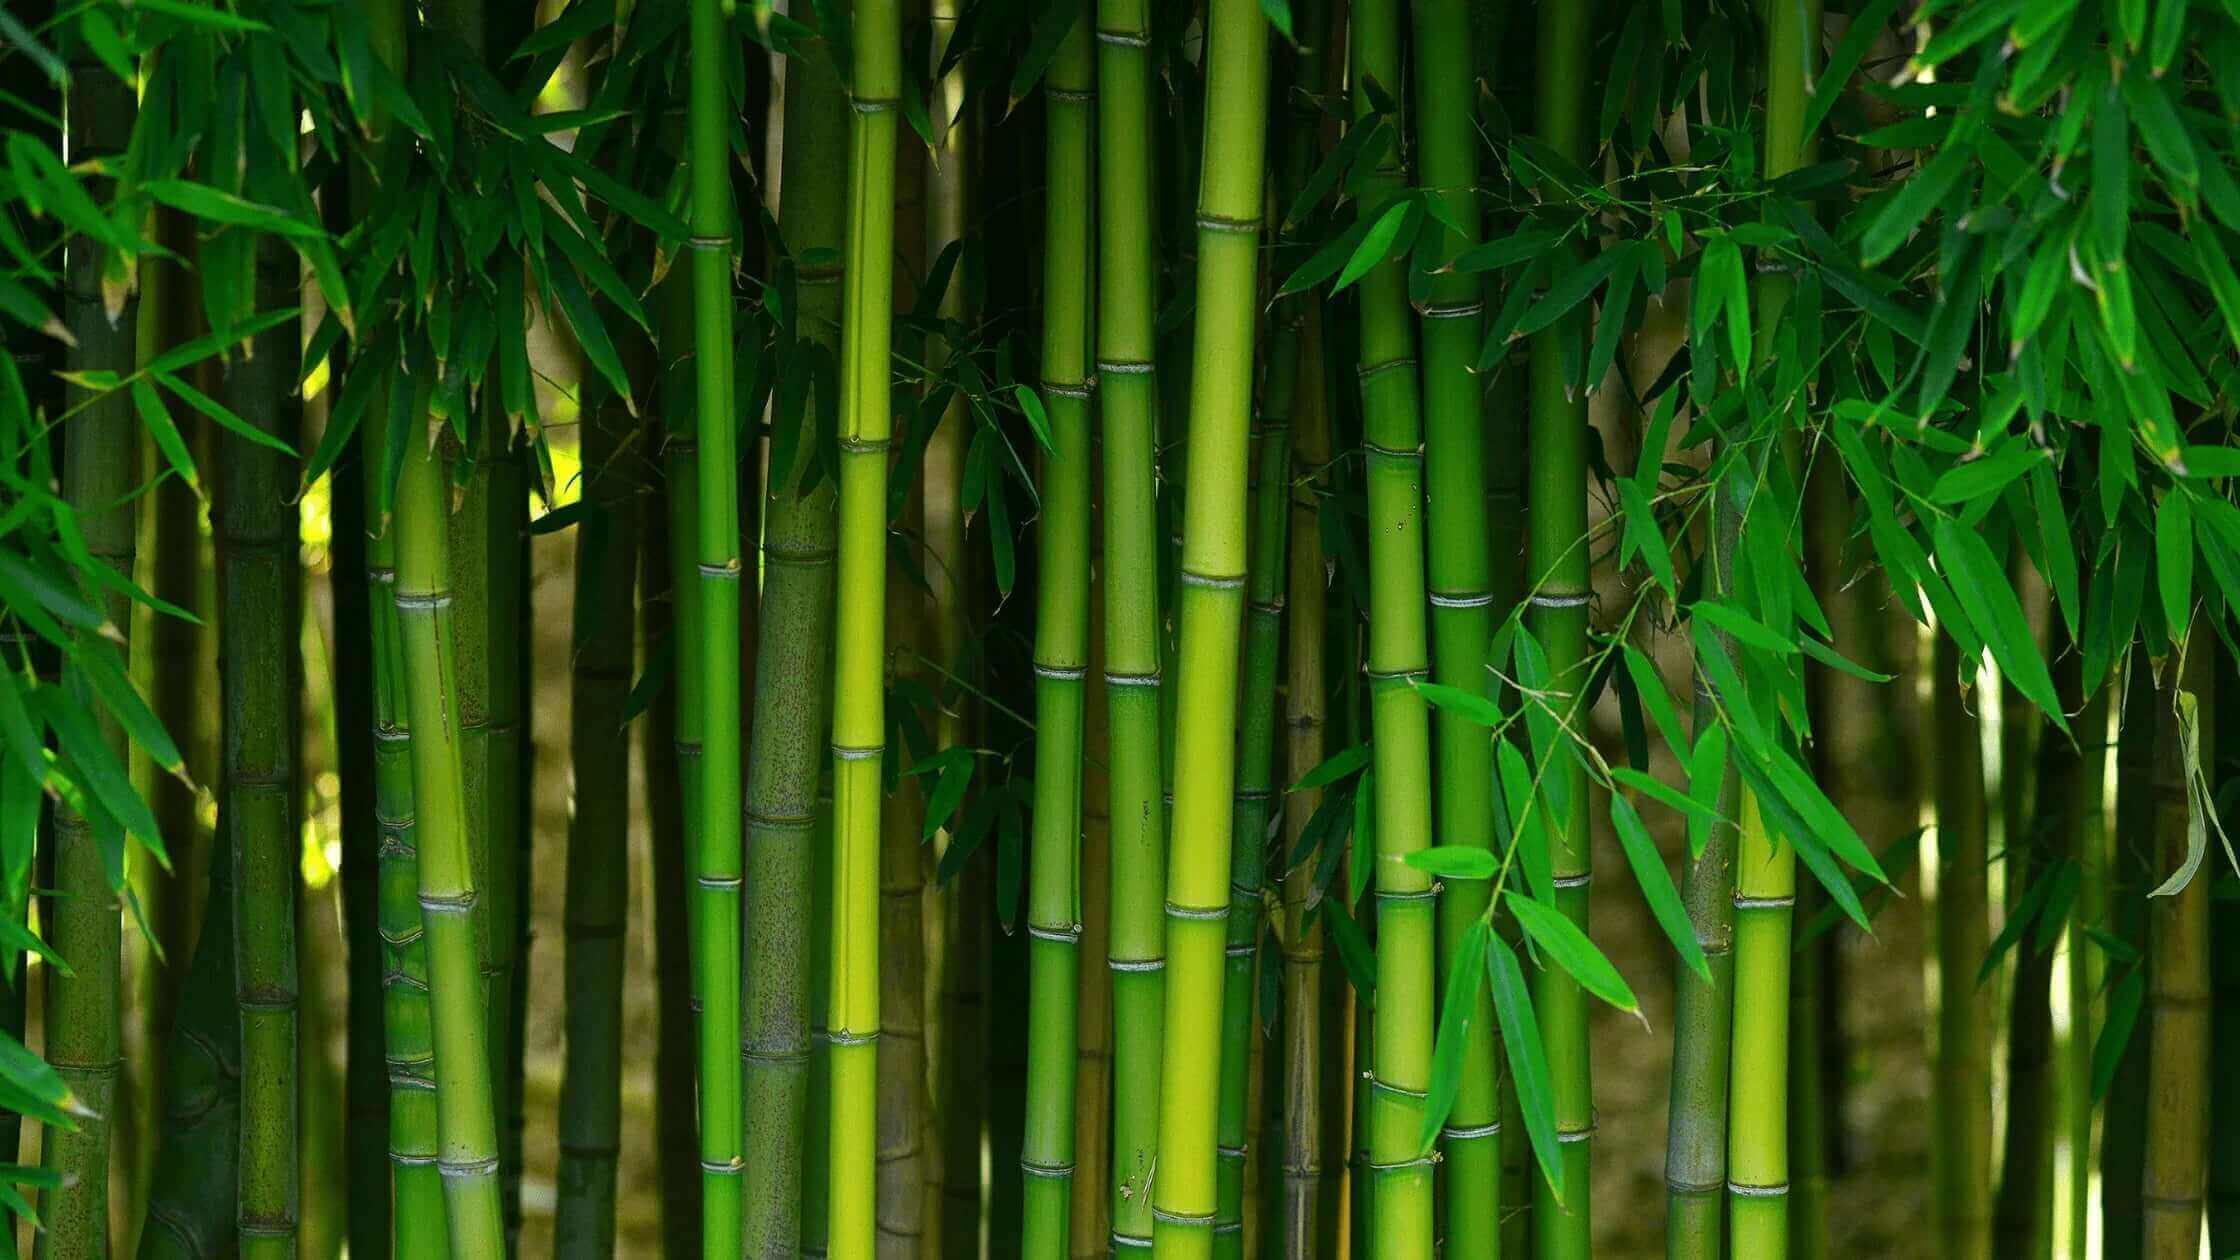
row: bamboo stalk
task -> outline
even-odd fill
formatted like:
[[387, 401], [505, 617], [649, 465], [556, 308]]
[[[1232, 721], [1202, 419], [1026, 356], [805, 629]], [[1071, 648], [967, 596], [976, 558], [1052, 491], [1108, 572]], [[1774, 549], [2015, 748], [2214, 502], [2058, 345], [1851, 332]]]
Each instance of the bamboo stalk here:
[[[2240, 1100], [2231, 1089], [2218, 1089], [2211, 1083], [2206, 1214], [2211, 1255], [2228, 1255], [2240, 1250]], [[2212, 1063], [2230, 1062], [2240, 1051], [2240, 917], [2229, 912], [2211, 915], [2210, 944], [2213, 987], [2210, 1054]], [[2228, 698], [2240, 694], [2233, 655], [2220, 651], [2214, 664], [2215, 692], [2229, 699], [2216, 709], [2213, 755], [2204, 756], [2203, 768], [2209, 777], [2209, 800], [2221, 802], [2240, 769], [2240, 706]], [[2089, 1101], [2089, 1075], [2085, 1095]]]
[[2063, 1124], [2068, 1150], [2067, 1194], [2061, 1209], [2067, 1221], [2070, 1260], [2090, 1260], [2092, 1169], [2096, 1166], [2092, 1058], [2104, 1008], [2105, 950], [2090, 933], [2106, 929], [2108, 916], [2108, 853], [2105, 802], [2109, 689], [2104, 687], [2089, 699], [2077, 724], [2082, 759], [2074, 788], [2077, 822], [2072, 856], [2079, 870], [2078, 890], [2067, 927], [2069, 1031], [2062, 1053], [2061, 1084]]
[[1035, 643], [1035, 766], [1028, 902], [1030, 1017], [1026, 1128], [1022, 1148], [1024, 1255], [1031, 1258], [1066, 1255], [1074, 1157], [1073, 1099], [1078, 1048], [1079, 878], [1085, 676], [1088, 652], [1092, 455], [1089, 441], [1091, 228], [1084, 190], [1091, 180], [1094, 65], [1089, 25], [1082, 19], [1063, 36], [1044, 80], [1047, 117], [1042, 389], [1051, 437], [1041, 471], [1041, 544]]
[[558, 1196], [553, 1228], [555, 1257], [611, 1257], [616, 1229], [615, 1186], [621, 1139], [622, 1001], [629, 894], [628, 832], [630, 809], [626, 714], [632, 681], [632, 596], [636, 581], [636, 461], [626, 448], [634, 421], [617, 397], [599, 401], [582, 431], [582, 497], [590, 511], [578, 522], [570, 711], [574, 814], [569, 828], [564, 912], [565, 1042], [559, 1111]]
[[[1111, 970], [1100, 963], [1109, 952], [1110, 795], [1109, 690], [1101, 681], [1105, 658], [1099, 635], [1085, 634], [1088, 653], [1085, 702], [1082, 799], [1083, 825], [1080, 863], [1081, 953], [1091, 964], [1079, 968], [1076, 1087], [1074, 1097], [1077, 1169], [1072, 1182], [1069, 1255], [1075, 1260], [1103, 1260], [1112, 1250], [1110, 1203], [1114, 1033]], [[1092, 566], [1087, 626], [1101, 625], [1104, 619], [1104, 572]]]
[[1937, 949], [1941, 988], [1933, 1097], [1937, 1131], [1936, 1220], [1944, 1255], [1960, 1259], [1988, 1255], [1990, 1140], [1989, 1008], [1974, 978], [1988, 950], [1984, 789], [1976, 717], [1966, 709], [1959, 681], [1959, 652], [1948, 635], [1938, 635], [1933, 682], [1936, 731], [1937, 907]]
[[865, 0], [853, 13], [852, 105], [847, 256], [851, 263], [844, 289], [841, 378], [838, 591], [833, 721], [834, 845], [831, 912], [829, 1248], [845, 1260], [873, 1253], [876, 1171], [876, 1039], [880, 1025], [878, 912], [881, 773], [886, 709], [882, 693], [893, 222], [892, 188], [900, 75], [900, 34], [896, 0]]
[[697, 822], [693, 864], [694, 936], [699, 977], [698, 1061], [703, 1255], [730, 1258], [741, 1252], [743, 1187], [740, 1028], [741, 760], [740, 622], [744, 571], [740, 556], [738, 450], [732, 364], [732, 274], [736, 248], [734, 207], [729, 179], [728, 22], [719, 0], [693, 0], [690, 11], [691, 42], [689, 132], [691, 266], [697, 442], [694, 582], [698, 589], [696, 653], [703, 712], [699, 792], [686, 803]]
[[[928, 1115], [924, 1022], [923, 874], [918, 852], [924, 819], [923, 779], [910, 776], [897, 781], [881, 817], [879, 941], [881, 945], [881, 1026], [877, 1049], [878, 1133], [877, 1186], [879, 1254], [897, 1260], [915, 1260], [923, 1246]], [[888, 564], [887, 647], [889, 692], [919, 688], [920, 627], [929, 609], [903, 558], [891, 551]], [[918, 535], [923, 503], [914, 491], [907, 496], [901, 530], [906, 537]]]
[[[2122, 677], [2114, 825], [2110, 836], [2109, 903], [2114, 909], [2116, 935], [2144, 955], [2147, 947], [2145, 891], [2157, 884], [2154, 783], [2157, 748], [2155, 690], [2144, 645], [2132, 645]], [[2106, 1100], [2100, 1157], [2103, 1254], [2106, 1260], [2136, 1260], [2141, 1256], [2144, 1230], [2143, 1169], [2146, 1142], [2148, 1037], [2135, 1027], [2125, 1046]]]
[[[1564, 364], [1564, 348], [1575, 336], [1575, 315], [1534, 338], [1531, 344], [1530, 496], [1527, 571], [1533, 627], [1547, 658], [1550, 688], [1575, 703], [1584, 695], [1590, 585], [1586, 529], [1585, 477], [1587, 428], [1583, 398], [1573, 391]], [[1589, 1255], [1594, 1117], [1584, 994], [1577, 981], [1559, 967], [1539, 970], [1533, 996], [1550, 1068], [1556, 1125], [1563, 1148], [1564, 1199], [1559, 1200], [1545, 1176], [1535, 1176], [1532, 1211], [1535, 1254], [1543, 1260], [1568, 1260]], [[1535, 133], [1554, 150], [1584, 167], [1590, 145], [1583, 102], [1589, 13], [1584, 6], [1564, 6], [1542, 12], [1539, 22], [1535, 85]], [[1549, 841], [1557, 907], [1584, 931], [1587, 924], [1591, 869], [1588, 784], [1576, 759], [1561, 755], [1538, 769], [1550, 799], [1568, 803], [1562, 815], [1550, 817]]]
[[[2150, 1260], [2192, 1260], [2200, 1254], [2208, 1142], [2209, 1111], [2202, 1103], [2210, 1088], [2210, 894], [2205, 868], [2172, 895], [2150, 897], [2147, 1020], [2147, 1131], [2142, 1171], [2143, 1255]], [[2155, 695], [2158, 750], [2154, 765], [2154, 822], [2158, 876], [2174, 871], [2187, 855], [2190, 810], [2187, 778], [2213, 764], [2214, 660], [2218, 645], [2197, 626], [2172, 648], [2181, 658], [2165, 662]], [[2181, 705], [2191, 704], [2198, 726], [2193, 733], [2203, 765], [2192, 764], [2196, 748], [2187, 741]]]
[[[223, 481], [214, 516], [219, 551], [221, 687], [224, 699], [221, 822], [233, 847], [236, 957], [235, 998], [241, 1024], [242, 1068], [238, 1224], [244, 1260], [292, 1258], [297, 1244], [297, 970], [295, 888], [302, 844], [295, 820], [297, 703], [290, 661], [296, 630], [297, 527], [286, 455], [230, 432], [220, 439]], [[282, 442], [294, 442], [298, 425], [291, 386], [301, 331], [291, 320], [257, 336], [227, 374], [223, 401], [246, 422]], [[284, 308], [297, 281], [295, 260], [286, 245], [275, 238], [258, 241], [254, 265], [258, 309]]]
[[[1329, 1160], [1329, 1131], [1343, 1132], [1343, 1118], [1325, 1113], [1325, 1042], [1343, 1047], [1324, 1012], [1324, 935], [1316, 903], [1315, 862], [1304, 860], [1283, 875], [1284, 1179], [1280, 1253], [1291, 1260], [1335, 1253], [1336, 1212], [1330, 1210], [1326, 1163], [1342, 1167], [1342, 1160]], [[1294, 780], [1324, 760], [1326, 572], [1318, 524], [1330, 453], [1319, 303], [1307, 303], [1303, 312], [1291, 475], [1286, 691], [1287, 775]], [[1283, 854], [1295, 852], [1321, 799], [1321, 790], [1311, 788], [1284, 796]]]
[[1098, 0], [1098, 262], [1097, 357], [1101, 401], [1105, 688], [1110, 718], [1110, 845], [1108, 954], [1115, 1030], [1110, 1213], [1115, 1246], [1141, 1247], [1152, 1238], [1151, 1190], [1157, 1143], [1166, 954], [1160, 903], [1167, 872], [1161, 713], [1160, 507], [1155, 499], [1158, 449], [1154, 314], [1151, 28], [1146, 0]]
[[1159, 1132], [1153, 1193], [1155, 1254], [1163, 1258], [1210, 1255], [1217, 1197], [1218, 1072], [1206, 1071], [1219, 1055], [1218, 1022], [1205, 1017], [1220, 1005], [1230, 880], [1239, 650], [1246, 570], [1246, 485], [1258, 237], [1265, 159], [1268, 25], [1255, 0], [1214, 0], [1208, 22], [1205, 155], [1199, 178], [1196, 299], [1177, 661], [1174, 833], [1166, 896], [1168, 976], [1164, 1004]]
[[[1434, 682], [1474, 693], [1490, 692], [1489, 653], [1494, 617], [1482, 417], [1483, 384], [1473, 370], [1484, 319], [1480, 276], [1457, 270], [1438, 276], [1419, 305], [1424, 382], [1426, 526]], [[1444, 263], [1477, 242], [1478, 137], [1475, 128], [1476, 73], [1469, 6], [1459, 0], [1417, 0], [1412, 4], [1418, 177], [1447, 208], [1442, 229], [1433, 256]], [[1489, 1257], [1499, 1254], [1501, 1138], [1497, 1031], [1483, 986], [1471, 997], [1474, 1009], [1454, 1104], [1442, 1135], [1445, 1256]], [[1432, 718], [1436, 739], [1436, 832], [1444, 846], [1493, 847], [1493, 746], [1485, 730], [1458, 711], [1441, 709]], [[1440, 983], [1456, 965], [1469, 926], [1483, 916], [1491, 898], [1488, 881], [1448, 879], [1439, 901]]]
[[[754, 729], [747, 781], [747, 954], [751, 960], [745, 1001], [746, 1245], [751, 1257], [789, 1256], [800, 1245], [803, 1179], [803, 1139], [808, 1118], [809, 992], [804, 982], [810, 944], [810, 904], [817, 898], [812, 851], [831, 687], [825, 673], [833, 609], [834, 491], [810, 456], [823, 442], [817, 418], [829, 400], [802, 404], [793, 467], [779, 470], [764, 509], [763, 594], [759, 610]], [[829, 355], [837, 345], [841, 263], [805, 260], [811, 251], [838, 251], [845, 186], [845, 91], [820, 60], [802, 59], [789, 64], [785, 87], [787, 141], [780, 187], [779, 234], [796, 259], [797, 325], [805, 341]]]
[[[44, 1260], [104, 1260], [109, 1254], [109, 1156], [120, 1069], [120, 898], [109, 877], [103, 847], [121, 842], [119, 823], [104, 811], [93, 817], [65, 805], [54, 811], [52, 891], [40, 917], [48, 942], [73, 973], [51, 970], [46, 977], [44, 1057], [85, 1109], [73, 1133], [50, 1125], [41, 1136], [41, 1165], [63, 1177], [62, 1185], [41, 1194], [37, 1254]], [[61, 497], [74, 513], [87, 552], [129, 581], [135, 554], [137, 428], [132, 403], [122, 390], [95, 399], [74, 384], [64, 391], [66, 405], [80, 409], [64, 428]], [[122, 263], [86, 237], [72, 234], [64, 243], [62, 313], [73, 344], [65, 356], [68, 369], [129, 375], [134, 365], [136, 298], [123, 288]], [[65, 104], [66, 148], [73, 162], [115, 158], [126, 149], [136, 108], [131, 86], [103, 67], [81, 43]], [[122, 764], [129, 750], [124, 729], [106, 707], [92, 705], [89, 682], [74, 667], [62, 673], [73, 702], [94, 710], [102, 739]], [[112, 589], [100, 597], [105, 619], [123, 635], [129, 635], [129, 607]], [[105, 303], [120, 299], [114, 319]]]
[[531, 710], [525, 703], [531, 654], [523, 642], [528, 634], [528, 443], [508, 436], [494, 413], [489, 421], [490, 469], [487, 582], [489, 681], [488, 694], [486, 831], [489, 869], [490, 1019], [494, 1080], [499, 1110], [501, 1199], [509, 1256], [519, 1251], [526, 1048], [522, 1030], [526, 1019], [530, 878], [534, 865], [527, 812], [534, 764], [528, 727]]

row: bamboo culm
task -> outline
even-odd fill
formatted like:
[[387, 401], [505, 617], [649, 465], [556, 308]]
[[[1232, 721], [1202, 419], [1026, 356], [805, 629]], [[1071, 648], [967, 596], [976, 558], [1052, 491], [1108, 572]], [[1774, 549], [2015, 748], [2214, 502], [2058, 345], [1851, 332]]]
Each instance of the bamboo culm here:
[[1936, 1220], [1945, 1254], [1963, 1260], [1988, 1256], [1991, 1152], [1989, 1034], [1992, 1022], [1988, 991], [1974, 981], [1989, 945], [1984, 783], [1976, 715], [1967, 710], [1959, 679], [1961, 654], [1948, 635], [1939, 634], [1934, 653], [1934, 717], [1937, 746], [1936, 792], [1938, 964], [1942, 980], [1933, 1094], [1937, 1128]]
[[[294, 769], [298, 704], [289, 687], [296, 636], [297, 528], [291, 460], [282, 452], [232, 433], [220, 441], [223, 480], [215, 508], [220, 584], [220, 672], [223, 703], [221, 827], [229, 837], [234, 865], [236, 987], [242, 1054], [238, 1222], [243, 1260], [279, 1260], [294, 1256], [297, 1243], [297, 957], [295, 891], [302, 844], [295, 817], [297, 784]], [[301, 329], [291, 320], [257, 336], [227, 373], [225, 402], [260, 431], [292, 445], [298, 425], [291, 381]], [[282, 241], [259, 241], [254, 266], [260, 310], [283, 307], [297, 279], [295, 257]]]
[[[1590, 591], [1585, 491], [1587, 426], [1584, 399], [1572, 386], [1564, 366], [1564, 346], [1576, 329], [1561, 321], [1532, 340], [1528, 567], [1532, 627], [1546, 655], [1550, 690], [1576, 704], [1584, 696]], [[1584, 991], [1562, 968], [1542, 967], [1537, 974], [1533, 997], [1550, 1069], [1557, 1133], [1563, 1148], [1563, 1196], [1559, 1199], [1544, 1175], [1535, 1177], [1531, 1233], [1539, 1260], [1582, 1260], [1590, 1253], [1593, 1107]], [[1553, 150], [1584, 167], [1590, 144], [1582, 89], [1586, 85], [1589, 9], [1565, 4], [1544, 12], [1538, 24], [1534, 134]], [[1548, 828], [1556, 906], [1584, 931], [1587, 926], [1591, 871], [1588, 782], [1577, 760], [1560, 755], [1539, 771], [1549, 799], [1566, 802]]]
[[613, 1255], [616, 1226], [615, 1184], [620, 1151], [623, 977], [629, 894], [627, 848], [630, 799], [627, 714], [632, 675], [632, 601], [638, 557], [635, 460], [624, 449], [634, 422], [618, 398], [603, 399], [582, 431], [583, 499], [592, 509], [578, 526], [570, 709], [574, 815], [569, 824], [564, 912], [565, 1040], [559, 1113], [558, 1201], [554, 1222], [554, 1255], [565, 1260], [595, 1260]]
[[1100, 0], [1098, 7], [1098, 267], [1097, 347], [1103, 470], [1104, 649], [1110, 736], [1108, 813], [1111, 819], [1107, 964], [1112, 974], [1114, 1085], [1110, 1203], [1112, 1233], [1119, 1246], [1142, 1246], [1152, 1238], [1151, 1191], [1157, 1139], [1166, 950], [1161, 907], [1166, 871], [1161, 724], [1160, 514], [1155, 499], [1157, 447], [1152, 219], [1150, 15], [1145, 0]]
[[1256, 0], [1213, 0], [1208, 21], [1205, 156], [1198, 183], [1196, 300], [1178, 610], [1174, 831], [1166, 888], [1167, 932], [1159, 1129], [1154, 1182], [1154, 1254], [1164, 1260], [1192, 1260], [1211, 1255], [1217, 1199], [1217, 1132], [1219, 1021], [1207, 1017], [1221, 1006], [1230, 878], [1239, 656], [1247, 556], [1246, 504], [1259, 220], [1265, 171], [1268, 25]]
[[[1089, 439], [1091, 230], [1087, 197], [1051, 194], [1046, 201], [1041, 393], [1052, 435], [1041, 472], [1041, 550], [1034, 659], [1036, 703], [1034, 801], [1028, 896], [1030, 1037], [1027, 1079], [1027, 1124], [1022, 1147], [1024, 1255], [1034, 1260], [1065, 1255], [1069, 1244], [1078, 1012], [1076, 1005], [1080, 945], [1079, 880], [1084, 707], [1088, 646], [1092, 462]], [[1049, 188], [1083, 190], [1091, 181], [1094, 62], [1090, 29], [1084, 16], [1063, 37], [1045, 78]]]
[[[2210, 1111], [2201, 1104], [2211, 1085], [2210, 870], [2204, 865], [2179, 891], [2148, 899], [2149, 952], [2146, 1018], [2147, 1056], [2147, 1136], [2142, 1168], [2142, 1255], [2148, 1260], [2190, 1260], [2200, 1254], [2207, 1173]], [[2198, 618], [2163, 668], [2154, 697], [2157, 736], [2153, 796], [2157, 879], [2177, 870], [2187, 855], [2190, 808], [2188, 777], [2213, 765], [2214, 661], [2218, 645]]]
[[876, 1212], [876, 1041], [880, 1025], [879, 940], [881, 765], [885, 732], [883, 681], [894, 200], [892, 195], [900, 76], [900, 30], [897, 0], [866, 0], [854, 9], [848, 232], [841, 340], [837, 590], [833, 718], [833, 842], [828, 1060], [830, 1065], [828, 1247], [839, 1260], [859, 1260], [873, 1253]]

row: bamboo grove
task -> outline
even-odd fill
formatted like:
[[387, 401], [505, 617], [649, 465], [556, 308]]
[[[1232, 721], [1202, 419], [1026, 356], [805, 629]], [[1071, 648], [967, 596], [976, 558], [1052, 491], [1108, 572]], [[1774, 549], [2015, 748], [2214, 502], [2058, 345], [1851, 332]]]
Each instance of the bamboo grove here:
[[2240, 1253], [2240, 1098], [2215, 1069], [2240, 1055], [2240, 861], [2225, 828], [2239, 789], [2240, 6], [2171, 0], [539, 0], [24, 0], [0, 17], [0, 1178], [0, 1254], [47, 1257], [1337, 1257], [2193, 1257]]

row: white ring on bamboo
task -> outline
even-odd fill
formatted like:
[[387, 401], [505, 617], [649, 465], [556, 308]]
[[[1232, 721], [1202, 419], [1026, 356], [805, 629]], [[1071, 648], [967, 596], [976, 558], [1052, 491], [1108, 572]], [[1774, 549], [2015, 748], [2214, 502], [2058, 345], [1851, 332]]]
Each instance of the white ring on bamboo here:
[[860, 747], [835, 744], [831, 746], [833, 753], [839, 759], [852, 761], [877, 759], [882, 756], [884, 751], [883, 745]]
[[1399, 1096], [1414, 1099], [1428, 1099], [1427, 1091], [1413, 1090], [1378, 1079], [1372, 1074], [1370, 1078], [1373, 1089]]
[[1183, 906], [1169, 901], [1165, 903], [1165, 913], [1168, 917], [1194, 921], [1218, 921], [1226, 919], [1230, 908], [1226, 905], [1212, 908]]
[[1215, 215], [1201, 214], [1196, 217], [1196, 226], [1202, 230], [1220, 233], [1244, 235], [1257, 235], [1262, 224], [1258, 218], [1238, 219]]
[[1228, 577], [1202, 574], [1184, 569], [1179, 575], [1182, 582], [1186, 584], [1211, 589], [1240, 589], [1246, 584], [1243, 576]]
[[702, 576], [718, 580], [738, 581], [741, 575], [741, 567], [735, 563], [711, 564], [703, 562], [696, 566]]
[[1143, 973], [1161, 971], [1165, 966], [1165, 961], [1163, 957], [1151, 959], [1125, 959], [1107, 958], [1107, 969], [1118, 972]]
[[892, 98], [873, 98], [851, 97], [851, 105], [854, 111], [863, 114], [874, 114], [892, 111], [898, 107], [898, 101]]
[[1412, 357], [1404, 357], [1384, 361], [1376, 364], [1360, 366], [1356, 369], [1357, 378], [1364, 382], [1382, 374], [1403, 368], [1413, 368], [1417, 361]]
[[436, 610], [449, 607], [453, 601], [450, 592], [436, 594], [424, 595], [414, 595], [399, 593], [393, 596], [394, 605], [401, 609], [426, 610]]
[[1750, 897], [1737, 893], [1732, 896], [1732, 905], [1737, 909], [1771, 909], [1790, 908], [1794, 906], [1795, 899], [1793, 895], [1773, 897]]
[[689, 248], [701, 251], [710, 251], [720, 249], [728, 250], [732, 240], [727, 236], [705, 236], [695, 235], [688, 238], [686, 242]]
[[1549, 608], [1568, 608], [1586, 606], [1592, 597], [1584, 593], [1571, 595], [1558, 595], [1536, 594], [1530, 597], [1529, 602], [1536, 607]]
[[487, 1158], [464, 1160], [436, 1159], [436, 1163], [443, 1177], [461, 1177], [487, 1175], [497, 1172], [499, 1159], [494, 1155]]
[[1225, 948], [1225, 956], [1231, 958], [1251, 957], [1256, 954], [1257, 948], [1254, 944], [1246, 943], [1232, 943]]
[[1075, 666], [1046, 665], [1038, 662], [1033, 665], [1033, 672], [1039, 677], [1062, 681], [1077, 681], [1083, 679], [1086, 673], [1085, 667]]
[[1126, 375], [1149, 374], [1154, 371], [1154, 365], [1147, 361], [1117, 360], [1106, 360], [1100, 359], [1095, 363], [1100, 374], [1107, 373]]
[[742, 887], [743, 879], [738, 876], [726, 876], [704, 875], [696, 877], [697, 886], [715, 891], [725, 891]]
[[1465, 609], [1491, 606], [1495, 598], [1490, 592], [1464, 595], [1449, 595], [1431, 591], [1428, 596], [1430, 604], [1435, 607], [1454, 609]]
[[1430, 1166], [1435, 1162], [1431, 1155], [1423, 1155], [1406, 1160], [1384, 1163], [1370, 1161], [1367, 1166], [1371, 1172], [1381, 1174], [1405, 1171], [1413, 1168]]
[[1154, 1244], [1151, 1238], [1127, 1235], [1114, 1231], [1111, 1235], [1111, 1241], [1114, 1247], [1139, 1248], [1151, 1248]]
[[1214, 1222], [1215, 1214], [1210, 1212], [1201, 1214], [1177, 1213], [1154, 1206], [1151, 1211], [1155, 1221], [1182, 1226], [1211, 1226]]
[[1109, 686], [1133, 687], [1137, 686], [1154, 687], [1160, 685], [1161, 675], [1156, 672], [1145, 674], [1116, 673], [1108, 671], [1104, 676], [1105, 683]]
[[1443, 1127], [1441, 1131], [1442, 1141], [1470, 1141], [1498, 1135], [1502, 1127], [1500, 1121], [1496, 1120], [1490, 1124], [1467, 1127]]
[[1551, 887], [1559, 889], [1565, 889], [1591, 886], [1592, 878], [1592, 872], [1565, 876], [1551, 877]]
[[1751, 1198], [1771, 1198], [1786, 1197], [1789, 1188], [1786, 1182], [1773, 1185], [1752, 1185], [1728, 1180], [1727, 1190], [1738, 1197]]
[[828, 1030], [821, 1035], [828, 1044], [842, 1046], [857, 1046], [875, 1044], [881, 1035], [877, 1030], [861, 1033]]
[[1065, 927], [1048, 927], [1029, 923], [1029, 934], [1032, 938], [1077, 945], [1083, 930], [1078, 924]]
[[1484, 302], [1471, 302], [1457, 305], [1427, 305], [1420, 307], [1419, 311], [1423, 318], [1436, 320], [1473, 317], [1483, 314]]
[[[1097, 41], [1122, 47], [1139, 48], [1148, 48], [1152, 42], [1147, 34], [1117, 31], [1108, 31], [1100, 29], [1097, 33]], [[1120, 1235], [1114, 1234], [1115, 1240], [1120, 1239]], [[1150, 1245], [1147, 1239], [1142, 1245]]]
[[1091, 396], [1091, 390], [1087, 384], [1076, 385], [1054, 382], [1046, 379], [1042, 383], [1042, 387], [1045, 391], [1065, 397], [1085, 400]]
[[1019, 1162], [1021, 1170], [1026, 1175], [1045, 1179], [1060, 1180], [1070, 1179], [1074, 1170], [1074, 1164], [1058, 1165], [1042, 1165], [1023, 1159]]

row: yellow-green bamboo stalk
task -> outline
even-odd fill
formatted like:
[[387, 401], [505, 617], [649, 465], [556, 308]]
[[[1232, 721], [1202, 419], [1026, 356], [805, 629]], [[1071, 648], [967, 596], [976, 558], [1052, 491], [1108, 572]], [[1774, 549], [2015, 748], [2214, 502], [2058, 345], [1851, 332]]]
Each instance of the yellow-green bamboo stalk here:
[[876, 1159], [876, 1040], [880, 1026], [878, 929], [881, 768], [885, 730], [883, 682], [887, 465], [889, 434], [894, 159], [900, 78], [900, 33], [897, 0], [866, 0], [854, 10], [847, 275], [844, 291], [841, 369], [838, 600], [834, 673], [833, 743], [834, 825], [831, 915], [829, 1193], [827, 1246], [839, 1260], [861, 1260], [874, 1250]]
[[1156, 1173], [1152, 1181], [1155, 1255], [1168, 1260], [1210, 1256], [1217, 1199], [1218, 1022], [1205, 1017], [1221, 1004], [1230, 879], [1239, 649], [1246, 571], [1246, 492], [1259, 225], [1266, 150], [1267, 23], [1256, 0], [1212, 0], [1208, 23], [1205, 156], [1200, 170], [1197, 227], [1198, 263], [1179, 617], [1174, 836], [1167, 882], [1167, 979]]
[[[2180, 890], [2148, 899], [2147, 1122], [2142, 1177], [2143, 1230], [2141, 1255], [2147, 1260], [2194, 1260], [2201, 1252], [2210, 1119], [2205, 1101], [2211, 1088], [2210, 869], [2205, 863]], [[2162, 673], [2155, 694], [2158, 751], [2155, 762], [2154, 829], [2158, 880], [2178, 869], [2188, 852], [2191, 804], [2187, 778], [2213, 766], [2214, 657], [2219, 647], [2198, 617]]]

